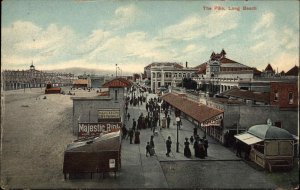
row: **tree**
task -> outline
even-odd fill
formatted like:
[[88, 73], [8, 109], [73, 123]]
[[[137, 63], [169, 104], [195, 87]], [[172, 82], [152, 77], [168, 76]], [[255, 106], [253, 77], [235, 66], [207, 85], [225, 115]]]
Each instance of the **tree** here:
[[133, 76], [134, 83], [136, 80], [136, 79], [140, 79], [140, 75], [138, 73], [134, 73]]
[[183, 78], [182, 83], [183, 87], [185, 87], [187, 89], [191, 89], [196, 90], [197, 88], [197, 82], [193, 80], [190, 78]]

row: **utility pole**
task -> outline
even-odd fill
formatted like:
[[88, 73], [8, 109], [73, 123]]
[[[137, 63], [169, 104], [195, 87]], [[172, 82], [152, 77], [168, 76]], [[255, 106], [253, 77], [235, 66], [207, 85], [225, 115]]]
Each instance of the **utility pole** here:
[[176, 117], [177, 129], [177, 137], [176, 150], [177, 154], [179, 151], [179, 131], [180, 121], [180, 117], [178, 116]]

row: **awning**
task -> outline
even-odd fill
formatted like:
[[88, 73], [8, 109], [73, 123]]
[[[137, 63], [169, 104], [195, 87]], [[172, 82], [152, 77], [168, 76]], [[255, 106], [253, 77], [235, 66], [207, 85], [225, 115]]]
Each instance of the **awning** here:
[[256, 144], [254, 143], [262, 142], [263, 140], [255, 136], [248, 133], [242, 133], [244, 134], [235, 135], [234, 137], [243, 142], [249, 145]]
[[176, 108], [184, 113], [197, 121], [202, 124], [210, 123], [215, 121], [216, 120], [221, 117], [223, 118], [223, 111], [218, 109], [209, 107], [196, 101], [191, 100], [186, 97], [186, 94], [167, 93], [162, 96], [161, 99], [167, 102], [172, 106]]

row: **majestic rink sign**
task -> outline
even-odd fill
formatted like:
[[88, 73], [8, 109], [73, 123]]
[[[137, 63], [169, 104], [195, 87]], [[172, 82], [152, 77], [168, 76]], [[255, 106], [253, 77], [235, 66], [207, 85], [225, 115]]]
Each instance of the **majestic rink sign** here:
[[106, 134], [107, 133], [114, 132], [120, 130], [122, 123], [121, 122], [117, 122], [113, 123], [114, 122], [107, 123], [109, 122], [104, 122], [102, 123], [77, 123], [79, 124], [78, 129], [78, 137], [83, 137], [98, 136], [102, 133]]

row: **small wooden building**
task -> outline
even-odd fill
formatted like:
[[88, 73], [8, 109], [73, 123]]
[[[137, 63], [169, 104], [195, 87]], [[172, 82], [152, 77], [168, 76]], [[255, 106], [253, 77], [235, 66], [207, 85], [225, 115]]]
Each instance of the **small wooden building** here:
[[46, 85], [45, 94], [60, 94], [61, 92], [61, 88], [59, 87], [52, 87], [52, 84], [49, 83]]
[[281, 128], [265, 124], [261, 125], [257, 125], [250, 127], [246, 133], [241, 134], [234, 136], [239, 140], [251, 146], [250, 157], [252, 161], [253, 161], [263, 168], [268, 169], [271, 173], [274, 168], [283, 168], [288, 169], [292, 168], [293, 164], [294, 150], [294, 139], [292, 135], [287, 131]]
[[95, 138], [79, 139], [68, 145], [64, 155], [63, 171], [65, 179], [69, 176], [73, 174], [90, 173], [92, 179], [93, 173], [97, 173], [114, 172], [116, 177], [116, 172], [120, 170], [121, 166], [121, 144], [120, 131], [109, 133]]
[[86, 79], [76, 79], [78, 80], [74, 80], [73, 83], [73, 88], [83, 88], [84, 89], [88, 87], [88, 80]]

